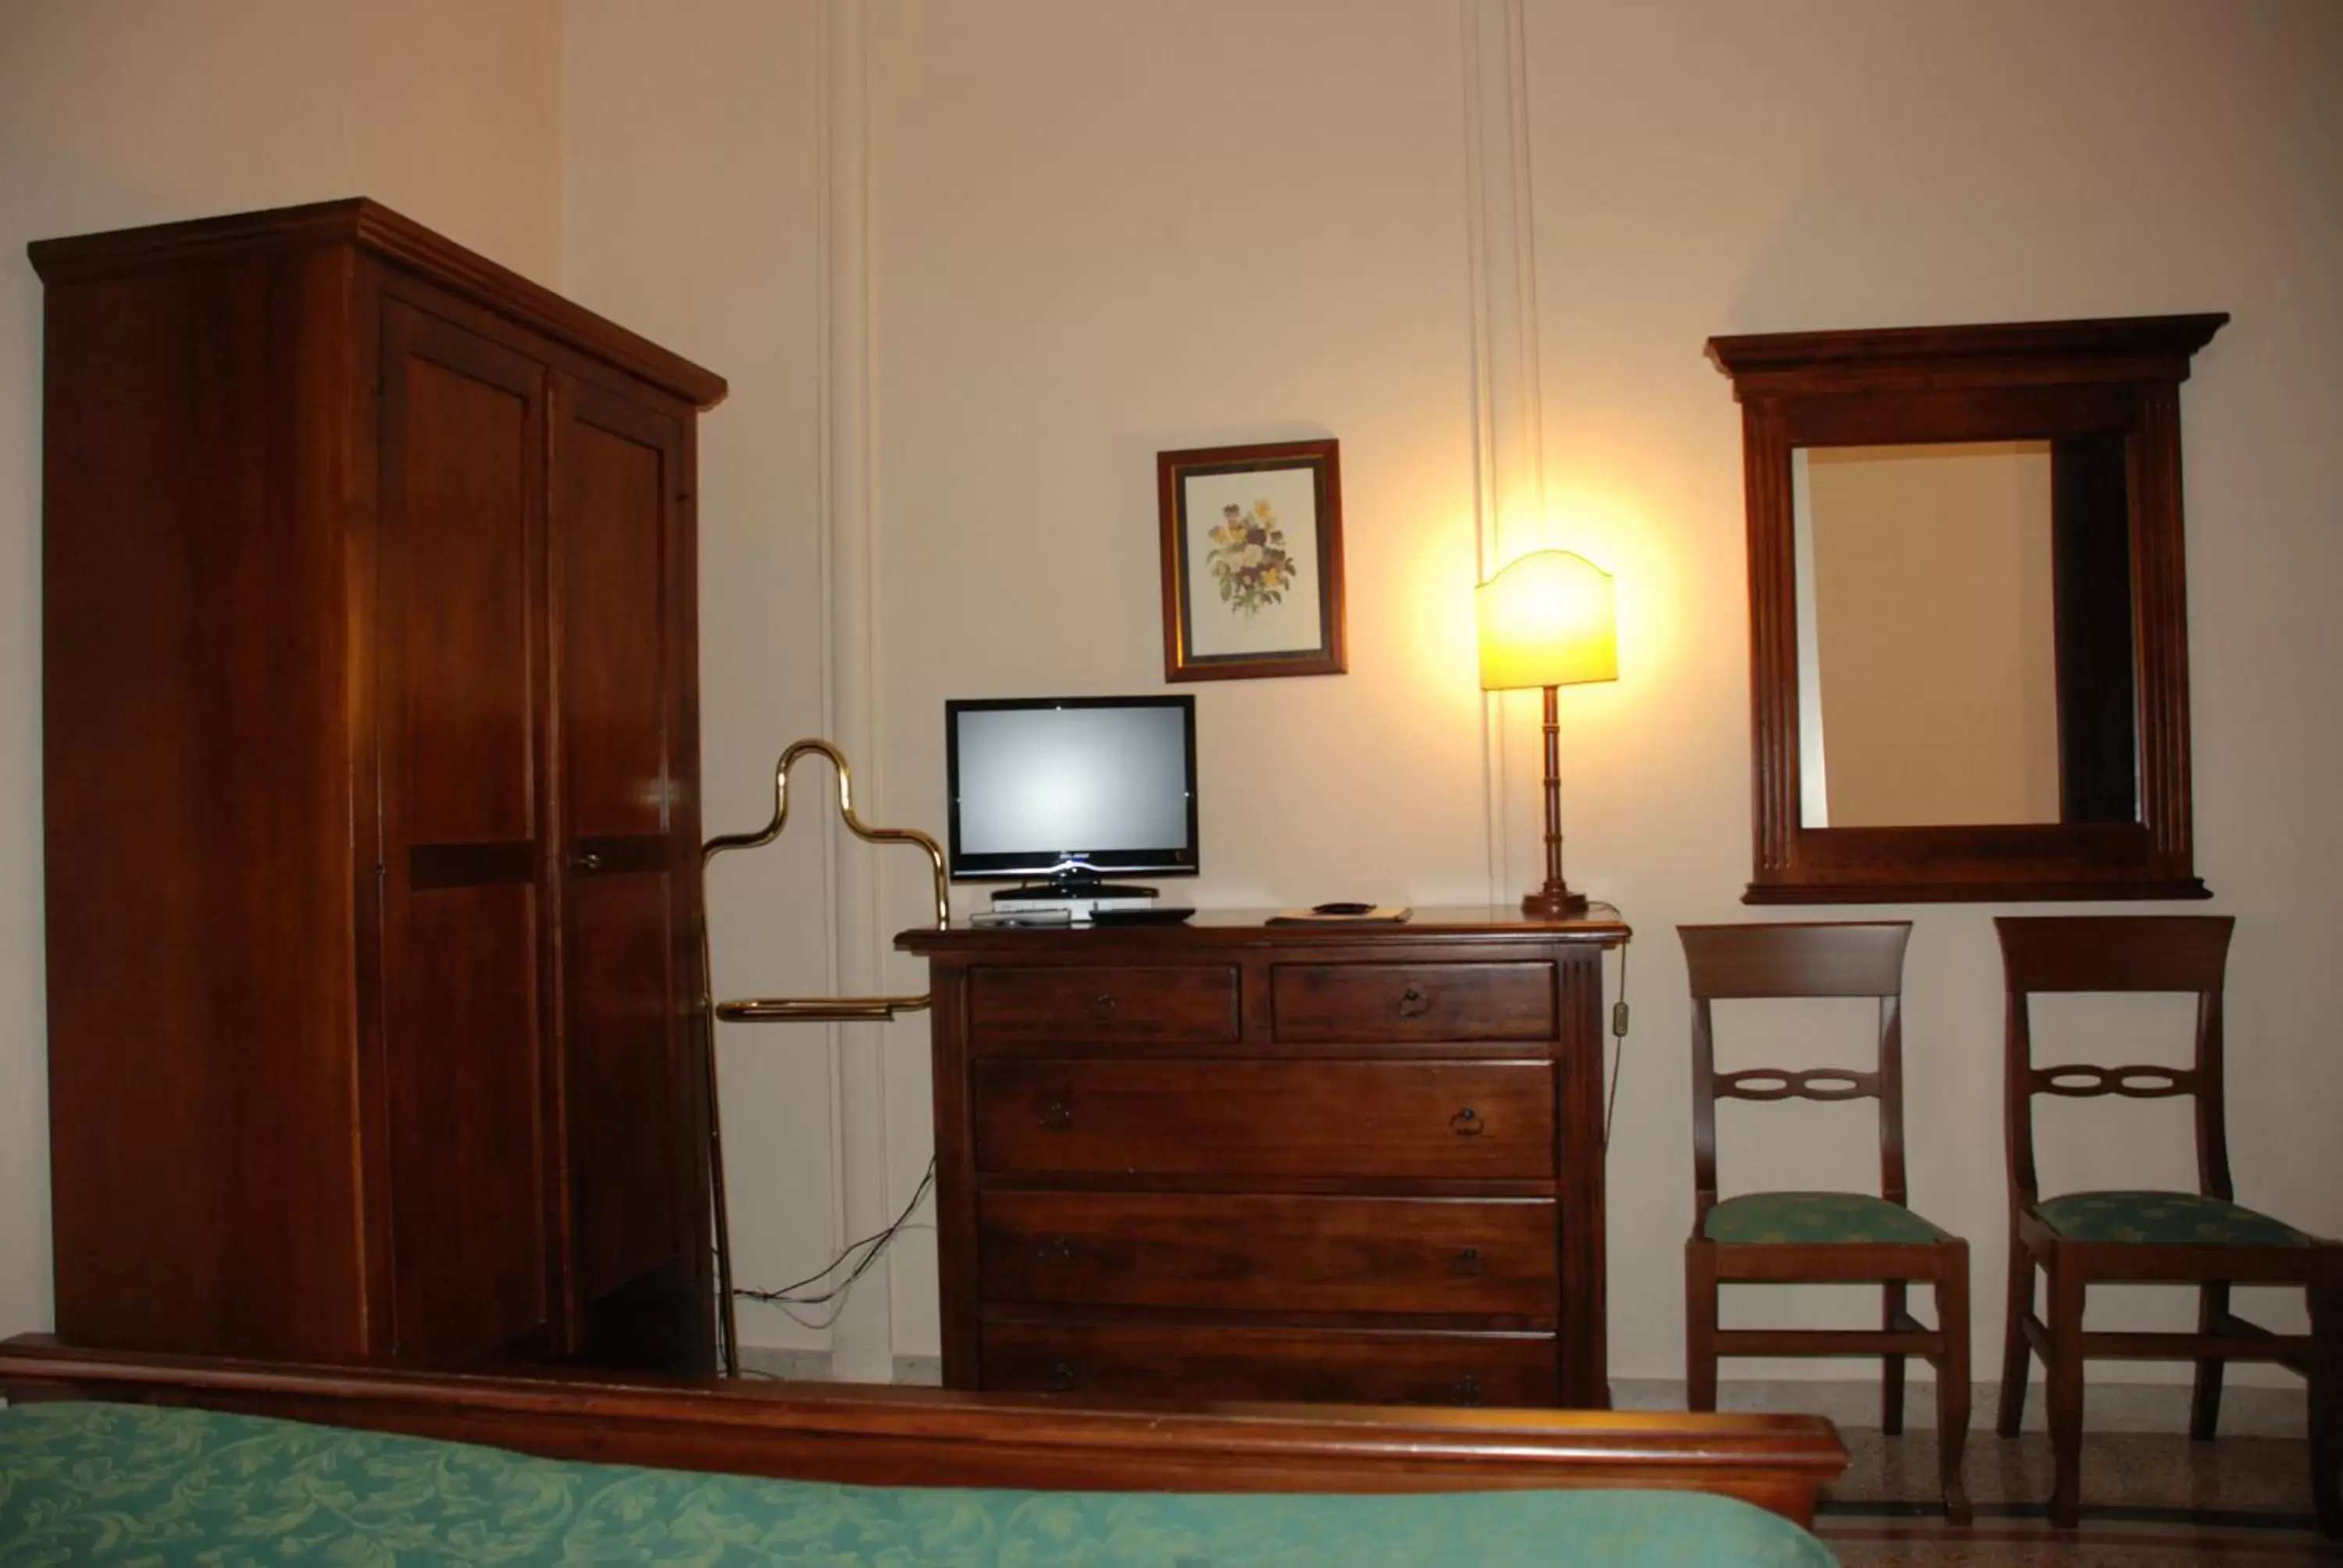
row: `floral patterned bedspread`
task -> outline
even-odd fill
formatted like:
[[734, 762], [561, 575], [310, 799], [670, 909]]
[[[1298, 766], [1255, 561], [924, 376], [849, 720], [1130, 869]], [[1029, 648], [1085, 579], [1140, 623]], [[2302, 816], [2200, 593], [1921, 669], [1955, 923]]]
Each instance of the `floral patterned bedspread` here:
[[0, 1409], [0, 1568], [72, 1563], [238, 1568], [249, 1564], [662, 1564], [1030, 1568], [1262, 1568], [1665, 1564], [1825, 1565], [1833, 1558], [1810, 1534], [1739, 1501], [1699, 1493], [1569, 1492], [1386, 1496], [1222, 1495], [863, 1488], [546, 1461], [496, 1449], [184, 1409], [60, 1402]]

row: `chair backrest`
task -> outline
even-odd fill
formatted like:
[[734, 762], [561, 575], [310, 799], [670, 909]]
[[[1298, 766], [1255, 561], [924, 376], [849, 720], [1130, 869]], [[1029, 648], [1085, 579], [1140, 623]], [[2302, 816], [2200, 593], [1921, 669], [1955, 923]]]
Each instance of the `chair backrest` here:
[[[2078, 1099], [2111, 1095], [2138, 1099], [2193, 1095], [2201, 1191], [2227, 1201], [2233, 1196], [2227, 1151], [2223, 1104], [2222, 1005], [2225, 969], [2235, 920], [2228, 916], [2070, 917], [1996, 918], [2006, 983], [2005, 1109], [2006, 1146], [2012, 1196], [2021, 1208], [2038, 1201], [2031, 1102], [2037, 1093]], [[2037, 1068], [2033, 1062], [2028, 995], [2058, 992], [2191, 992], [2197, 997], [2194, 1064], [2192, 1068], [2076, 1063]]]
[[[1897, 1204], [1906, 1203], [1903, 1133], [1900, 1012], [1903, 962], [1911, 928], [1909, 921], [1679, 925], [1678, 933], [1685, 952], [1693, 1009], [1693, 1076], [1696, 1204], [1695, 1232], [1717, 1201], [1715, 1102], [1719, 1097], [1755, 1101], [1875, 1099], [1879, 1103], [1882, 1196]], [[1878, 1004], [1877, 1061], [1873, 1070], [1826, 1068], [1800, 1070], [1757, 1069], [1719, 1074], [1715, 1069], [1712, 1003], [1715, 1000], [1816, 998], [1875, 998]]]

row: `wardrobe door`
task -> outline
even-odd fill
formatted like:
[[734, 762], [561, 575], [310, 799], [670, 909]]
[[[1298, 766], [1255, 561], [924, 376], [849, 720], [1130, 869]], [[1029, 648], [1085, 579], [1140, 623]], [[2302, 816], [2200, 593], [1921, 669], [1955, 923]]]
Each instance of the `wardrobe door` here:
[[557, 379], [553, 547], [563, 863], [565, 1109], [569, 1164], [573, 1271], [582, 1355], [599, 1363], [698, 1369], [707, 1364], [709, 1331], [699, 1245], [707, 1198], [698, 1179], [698, 1110], [689, 1030], [689, 900], [698, 849], [681, 799], [692, 771], [689, 756], [689, 557], [681, 530], [689, 446], [682, 417], [567, 375]]
[[558, 1351], [561, 1347], [558, 1150], [550, 1133], [554, 1066], [547, 1048], [547, 816], [540, 749], [548, 675], [544, 656], [548, 367], [522, 354], [395, 300], [383, 313], [377, 690], [384, 842], [382, 1112], [387, 1123], [394, 1354], [441, 1362]]

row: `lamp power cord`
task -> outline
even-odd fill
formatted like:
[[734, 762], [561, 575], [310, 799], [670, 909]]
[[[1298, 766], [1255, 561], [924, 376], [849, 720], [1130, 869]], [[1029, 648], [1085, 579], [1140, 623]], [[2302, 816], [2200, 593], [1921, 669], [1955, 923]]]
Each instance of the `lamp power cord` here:
[[[895, 1219], [881, 1230], [848, 1243], [825, 1268], [778, 1290], [735, 1287], [734, 1298], [776, 1306], [804, 1328], [825, 1329], [834, 1324], [843, 1310], [850, 1290], [908, 1225], [913, 1214], [933, 1188], [938, 1169], [932, 1156], [913, 1194]], [[799, 1314], [795, 1308], [830, 1306], [829, 1315], [814, 1321]], [[843, 1277], [823, 1286], [843, 1269], [849, 1270]]]

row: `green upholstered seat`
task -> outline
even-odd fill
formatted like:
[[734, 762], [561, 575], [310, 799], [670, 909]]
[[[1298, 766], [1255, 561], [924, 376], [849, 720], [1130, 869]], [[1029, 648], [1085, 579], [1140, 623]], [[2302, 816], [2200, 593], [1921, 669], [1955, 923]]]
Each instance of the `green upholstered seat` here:
[[2073, 1241], [2140, 1244], [2294, 1246], [2310, 1243], [2312, 1238], [2275, 1219], [2232, 1202], [2187, 1192], [2148, 1191], [2103, 1191], [2068, 1194], [2037, 1202], [2036, 1211], [2060, 1239]]
[[1366, 1496], [1276, 1494], [1219, 1495], [858, 1487], [549, 1461], [488, 1448], [186, 1409], [55, 1402], [0, 1408], [0, 1562], [151, 1568], [243, 1568], [295, 1563], [369, 1568], [456, 1563], [510, 1568], [598, 1563], [790, 1568], [1549, 1568], [1554, 1564], [1830, 1568], [1829, 1551], [1790, 1522], [1733, 1498], [1687, 1492], [1529, 1491]]
[[1778, 1191], [1741, 1195], [1718, 1201], [1706, 1217], [1704, 1234], [1709, 1241], [1730, 1243], [1932, 1243], [1948, 1240], [1948, 1234], [1906, 1208], [1869, 1194], [1847, 1192]]

